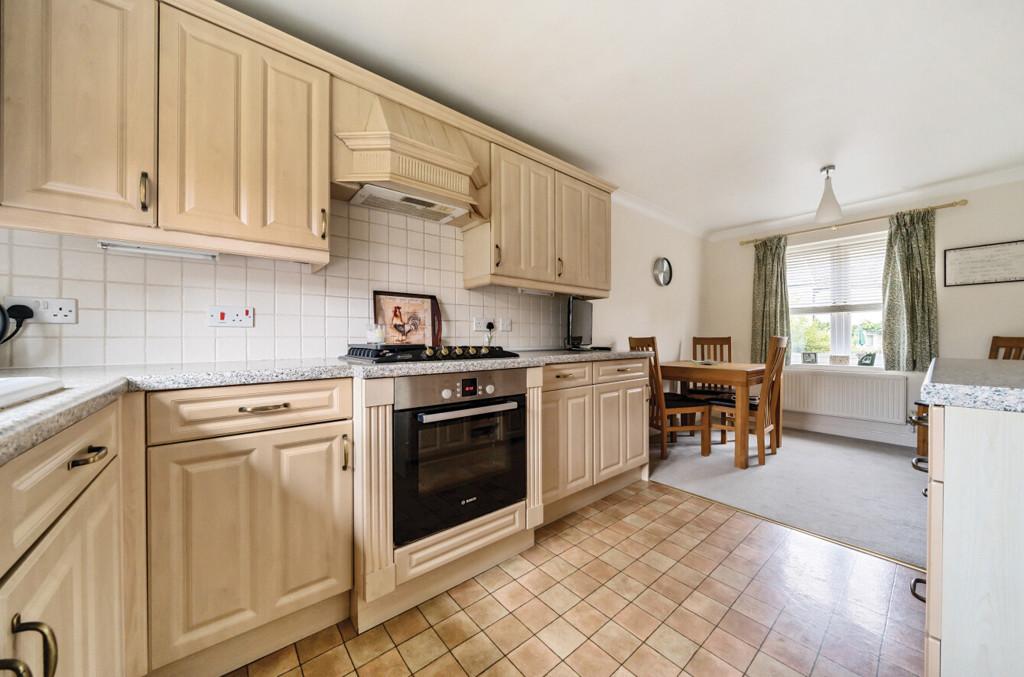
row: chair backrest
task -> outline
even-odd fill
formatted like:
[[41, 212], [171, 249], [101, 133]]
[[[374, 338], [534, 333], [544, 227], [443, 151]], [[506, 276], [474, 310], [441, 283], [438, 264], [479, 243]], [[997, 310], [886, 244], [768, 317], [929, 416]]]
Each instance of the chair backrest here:
[[993, 336], [988, 359], [1024, 360], [1024, 337], [1011, 337]]
[[764, 426], [775, 424], [774, 415], [777, 403], [781, 393], [782, 374], [788, 347], [788, 337], [782, 336], [771, 336], [769, 342], [765, 370], [764, 380], [761, 386], [760, 395], [758, 403], [758, 419], [762, 421]]
[[731, 337], [699, 337], [695, 336], [692, 340], [692, 359], [699, 361], [704, 360], [712, 360], [718, 362], [732, 362], [732, 341]]
[[649, 379], [654, 402], [659, 414], [665, 411], [664, 391], [660, 368], [657, 346], [655, 337], [629, 337], [629, 346], [631, 351], [651, 352], [649, 363]]

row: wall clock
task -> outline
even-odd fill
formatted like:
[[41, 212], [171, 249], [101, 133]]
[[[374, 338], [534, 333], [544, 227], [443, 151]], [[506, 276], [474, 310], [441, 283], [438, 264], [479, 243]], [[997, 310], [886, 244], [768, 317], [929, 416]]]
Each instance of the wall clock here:
[[666, 286], [671, 283], [673, 275], [672, 263], [666, 257], [660, 257], [655, 260], [652, 268], [652, 272], [654, 279], [659, 286]]

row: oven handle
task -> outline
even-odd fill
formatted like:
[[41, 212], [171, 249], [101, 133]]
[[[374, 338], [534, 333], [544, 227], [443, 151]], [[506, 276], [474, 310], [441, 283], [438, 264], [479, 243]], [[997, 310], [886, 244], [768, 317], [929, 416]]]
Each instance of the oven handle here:
[[419, 423], [431, 423], [464, 418], [476, 415], [501, 412], [518, 409], [518, 403], [513, 401], [496, 404], [429, 414], [417, 413], [417, 419]]

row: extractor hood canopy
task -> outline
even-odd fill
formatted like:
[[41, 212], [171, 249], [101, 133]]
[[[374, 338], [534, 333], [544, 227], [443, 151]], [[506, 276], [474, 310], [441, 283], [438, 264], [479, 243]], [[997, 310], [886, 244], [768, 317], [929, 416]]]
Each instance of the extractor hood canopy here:
[[381, 186], [405, 195], [431, 200], [467, 210], [467, 215], [460, 220], [462, 225], [489, 216], [486, 191], [481, 191], [489, 181], [489, 143], [457, 128], [378, 95], [336, 78], [332, 83], [332, 120], [334, 136], [332, 143], [332, 178], [337, 186], [336, 192], [348, 200], [364, 183]]

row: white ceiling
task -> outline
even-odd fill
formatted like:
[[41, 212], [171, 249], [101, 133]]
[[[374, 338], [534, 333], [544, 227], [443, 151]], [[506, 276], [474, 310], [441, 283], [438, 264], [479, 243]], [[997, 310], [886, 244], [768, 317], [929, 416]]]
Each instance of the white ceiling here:
[[668, 214], [679, 226], [699, 232], [813, 212], [822, 191], [818, 166], [835, 162], [834, 186], [840, 203], [849, 204], [907, 191], [926, 184], [1024, 163], [1024, 3], [1019, 0], [849, 0], [683, 0], [526, 0], [385, 0], [377, 2], [329, 0], [225, 0], [227, 4], [570, 161], [619, 185], [628, 198]]

